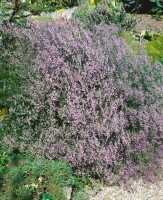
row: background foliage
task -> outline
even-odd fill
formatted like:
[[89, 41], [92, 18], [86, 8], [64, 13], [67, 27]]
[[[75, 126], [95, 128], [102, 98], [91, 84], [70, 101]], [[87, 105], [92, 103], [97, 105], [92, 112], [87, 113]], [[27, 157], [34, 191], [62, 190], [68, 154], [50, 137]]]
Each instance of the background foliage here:
[[84, 24], [84, 26], [90, 29], [91, 29], [91, 26], [93, 26], [96, 24], [104, 23], [109, 25], [110, 24], [115, 24], [120, 27], [123, 28], [129, 29], [130, 28], [133, 26], [133, 19], [126, 14], [123, 4], [117, 0], [114, 4], [106, 2], [107, 1], [103, 1], [97, 4], [91, 4], [88, 2], [87, 2], [83, 5], [82, 5], [80, 9], [75, 16], [75, 18], [79, 18]]
[[5, 0], [1, 0], [0, 5], [0, 22], [16, 22], [20, 24], [22, 24], [26, 22], [26, 18], [29, 16], [34, 15], [40, 15], [41, 12], [53, 12], [57, 10], [58, 9], [70, 7], [79, 5], [79, 1], [77, 0], [11, 0], [7, 1]]

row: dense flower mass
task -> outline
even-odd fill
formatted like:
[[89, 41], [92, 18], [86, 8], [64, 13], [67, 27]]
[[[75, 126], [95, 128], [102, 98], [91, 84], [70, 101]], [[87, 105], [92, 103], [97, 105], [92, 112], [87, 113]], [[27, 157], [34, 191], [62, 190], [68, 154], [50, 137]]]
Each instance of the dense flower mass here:
[[[80, 173], [90, 172], [96, 175], [100, 175], [108, 176], [110, 173], [119, 171], [123, 176], [133, 176], [139, 163], [150, 158], [157, 158], [162, 156], [162, 141], [163, 125], [162, 121], [163, 85], [163, 67], [160, 63], [156, 63], [155, 66], [150, 67], [150, 60], [140, 51], [136, 57], [131, 54], [124, 41], [118, 37], [118, 28], [114, 26], [100, 25], [95, 26], [92, 31], [81, 29], [78, 23], [69, 22], [60, 24], [55, 23], [48, 24], [40, 23], [33, 25], [30, 29], [18, 30], [20, 35], [26, 39], [30, 45], [29, 51], [35, 54], [35, 62], [23, 76], [26, 76], [26, 83], [22, 88], [22, 93], [16, 94], [9, 100], [11, 107], [9, 111], [9, 117], [4, 124], [4, 128], [6, 135], [6, 141], [13, 145], [19, 145], [23, 149], [27, 149], [39, 156], [45, 156], [52, 159], [59, 158], [69, 162]], [[26, 58], [22, 65], [27, 66]]]

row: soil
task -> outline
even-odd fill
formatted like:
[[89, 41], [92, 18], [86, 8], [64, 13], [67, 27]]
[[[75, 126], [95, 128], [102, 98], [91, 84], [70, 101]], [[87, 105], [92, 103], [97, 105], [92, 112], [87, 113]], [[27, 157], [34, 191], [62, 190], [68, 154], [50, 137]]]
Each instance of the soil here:
[[147, 31], [154, 32], [158, 32], [163, 34], [163, 17], [162, 17], [159, 19], [158, 20], [154, 17], [150, 15], [144, 14], [140, 14], [136, 16], [137, 20], [136, 18], [136, 23], [135, 28], [134, 28], [137, 33], [140, 33], [145, 30]]

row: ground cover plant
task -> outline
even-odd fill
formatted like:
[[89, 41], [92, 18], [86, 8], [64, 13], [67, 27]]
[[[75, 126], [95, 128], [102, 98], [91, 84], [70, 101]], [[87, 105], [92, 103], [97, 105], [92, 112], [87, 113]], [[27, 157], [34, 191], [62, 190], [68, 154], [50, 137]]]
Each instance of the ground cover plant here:
[[[13, 147], [20, 147], [20, 150], [28, 150], [40, 157], [45, 157], [53, 159], [61, 159], [71, 164], [74, 172], [81, 175], [88, 174], [92, 176], [108, 179], [111, 175], [116, 174], [126, 179], [135, 175], [141, 168], [142, 164], [147, 165], [151, 162], [156, 161], [162, 156], [162, 95], [163, 67], [161, 63], [157, 63], [151, 67], [150, 61], [143, 51], [135, 56], [131, 53], [126, 44], [118, 35], [119, 29], [115, 26], [110, 26], [102, 24], [93, 26], [93, 31], [82, 29], [79, 22], [64, 22], [60, 24], [52, 23], [39, 23], [33, 25], [28, 29], [11, 29], [13, 34], [17, 37], [17, 44], [19, 47], [15, 53], [20, 57], [12, 59], [14, 53], [7, 52], [13, 65], [19, 66], [18, 71], [19, 76], [25, 78], [26, 82], [21, 88], [21, 92], [12, 96], [7, 100], [10, 105], [9, 112], [3, 123], [3, 129], [6, 136], [5, 141]], [[19, 51], [23, 45], [22, 40], [26, 39], [26, 55]], [[29, 58], [35, 60], [29, 63]], [[9, 28], [3, 31], [9, 31]], [[33, 57], [28, 56], [35, 54]], [[20, 59], [22, 55], [24, 59]]]
[[0, 129], [0, 140], [1, 138], [0, 147], [0, 193], [1, 199], [6, 200], [29, 200], [37, 199], [40, 200], [66, 200], [66, 188], [72, 188], [72, 191], [70, 195], [72, 200], [83, 200], [87, 198], [84, 196], [83, 192], [86, 185], [88, 186], [90, 185], [89, 181], [87, 177], [78, 177], [74, 175], [70, 166], [66, 163], [59, 160], [53, 161], [55, 160], [39, 159], [32, 155], [27, 152], [20, 152], [16, 149], [9, 148], [2, 140], [3, 135]]

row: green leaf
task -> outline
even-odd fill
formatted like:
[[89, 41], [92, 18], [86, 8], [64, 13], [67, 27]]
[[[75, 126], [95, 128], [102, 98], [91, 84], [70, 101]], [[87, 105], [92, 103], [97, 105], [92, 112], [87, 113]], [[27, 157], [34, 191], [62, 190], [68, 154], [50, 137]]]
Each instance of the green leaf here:
[[160, 2], [161, 1], [157, 1], [157, 6], [161, 8], [163, 8], [163, 7]]
[[0, 166], [0, 172], [2, 172], [5, 168], [5, 166]]
[[44, 193], [43, 193], [39, 196], [39, 200], [53, 200], [51, 195]]

